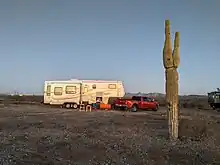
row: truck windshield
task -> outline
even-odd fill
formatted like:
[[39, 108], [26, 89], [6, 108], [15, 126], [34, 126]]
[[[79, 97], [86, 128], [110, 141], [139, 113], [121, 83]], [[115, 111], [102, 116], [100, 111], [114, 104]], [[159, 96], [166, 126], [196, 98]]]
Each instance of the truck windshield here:
[[216, 92], [214, 93], [208, 93], [208, 97], [209, 101], [211, 99], [220, 99], [220, 92]]

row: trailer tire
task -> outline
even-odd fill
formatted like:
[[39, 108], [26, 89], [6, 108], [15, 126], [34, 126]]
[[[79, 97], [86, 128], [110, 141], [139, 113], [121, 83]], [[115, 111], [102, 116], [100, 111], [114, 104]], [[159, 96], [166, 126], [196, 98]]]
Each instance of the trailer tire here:
[[78, 107], [79, 106], [75, 103], [72, 105], [73, 109], [77, 109]]
[[66, 103], [65, 106], [66, 109], [70, 109], [71, 108], [71, 104], [70, 103]]

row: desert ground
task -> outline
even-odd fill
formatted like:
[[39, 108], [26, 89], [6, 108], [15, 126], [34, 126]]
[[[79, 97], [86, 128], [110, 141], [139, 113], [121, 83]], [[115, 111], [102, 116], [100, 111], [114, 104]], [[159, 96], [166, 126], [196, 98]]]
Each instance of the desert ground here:
[[216, 111], [211, 110], [183, 108], [180, 109], [179, 136], [179, 140], [174, 144], [169, 141], [165, 108], [162, 106], [158, 112], [144, 111], [135, 113], [119, 111], [104, 111], [80, 112], [76, 110], [46, 107], [42, 105], [0, 104], [0, 160], [1, 164], [10, 165], [16, 164], [21, 165], [40, 165], [57, 164], [95, 165], [101, 164], [106, 165], [114, 164], [121, 165], [125, 164], [136, 165], [153, 165], [202, 164], [206, 165], [211, 164], [220, 164], [220, 113]]

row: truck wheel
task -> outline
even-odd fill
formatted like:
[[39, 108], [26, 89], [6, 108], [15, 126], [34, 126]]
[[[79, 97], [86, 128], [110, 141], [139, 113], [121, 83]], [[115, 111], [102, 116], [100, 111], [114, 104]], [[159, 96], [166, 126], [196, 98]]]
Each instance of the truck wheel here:
[[217, 109], [216, 108], [214, 104], [210, 105], [213, 110]]
[[136, 105], [133, 105], [131, 109], [132, 112], [137, 112], [137, 108], [138, 109]]
[[153, 109], [153, 111], [157, 111], [159, 108], [158, 104], [156, 107], [156, 108]]
[[77, 107], [79, 106], [75, 103], [71, 106], [75, 109], [79, 108]]

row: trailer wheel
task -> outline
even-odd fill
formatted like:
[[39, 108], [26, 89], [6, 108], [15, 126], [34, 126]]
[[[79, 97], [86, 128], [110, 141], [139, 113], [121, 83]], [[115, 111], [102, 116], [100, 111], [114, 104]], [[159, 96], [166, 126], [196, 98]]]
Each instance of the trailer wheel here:
[[65, 108], [69, 109], [70, 107], [71, 109], [71, 104], [70, 103], [66, 103], [65, 106]]
[[77, 107], [79, 106], [75, 103], [71, 106], [75, 109], [79, 108]]

